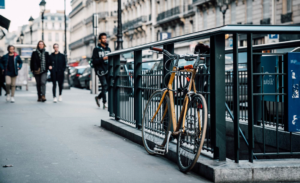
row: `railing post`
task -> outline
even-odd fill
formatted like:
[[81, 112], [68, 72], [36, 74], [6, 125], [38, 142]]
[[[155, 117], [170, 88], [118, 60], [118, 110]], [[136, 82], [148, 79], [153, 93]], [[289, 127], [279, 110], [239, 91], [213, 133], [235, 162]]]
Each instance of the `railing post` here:
[[234, 108], [233, 112], [234, 116], [234, 148], [235, 162], [238, 163], [239, 163], [239, 151], [240, 147], [239, 130], [239, 99], [240, 95], [239, 82], [239, 71], [238, 52], [238, 35], [239, 34], [235, 33], [233, 35], [233, 94]]
[[113, 102], [114, 104], [113, 100], [114, 98], [113, 95], [114, 97], [113, 90], [114, 92], [113, 81], [113, 75], [114, 77], [113, 72], [113, 56], [110, 56], [108, 60], [108, 77], [107, 75], [108, 79], [108, 106], [109, 116], [113, 117], [113, 112], [114, 114], [113, 107]]
[[118, 120], [120, 119], [120, 87], [119, 89], [120, 81], [120, 76], [119, 78], [120, 72], [120, 55], [116, 55], [114, 56], [113, 57], [113, 67], [114, 81], [114, 89], [113, 87], [114, 93], [113, 91], [114, 97], [114, 101], [113, 99], [114, 105], [114, 109], [115, 119]]
[[142, 50], [136, 50], [138, 51], [134, 51], [134, 119], [136, 123], [136, 128], [140, 129], [141, 128], [142, 120], [142, 111], [143, 113], [142, 104], [142, 88], [141, 90], [142, 84], [142, 76], [141, 78], [142, 72]]
[[248, 33], [247, 36], [247, 85], [248, 91], [247, 95], [248, 101], [248, 129], [249, 149], [249, 162], [253, 162], [253, 157], [254, 139], [254, 135], [253, 131], [254, 125], [253, 120], [254, 122], [253, 113], [253, 49], [252, 47], [253, 45], [252, 40], [253, 42], [253, 37], [252, 33]]
[[211, 45], [211, 86], [211, 113], [210, 118], [211, 116], [212, 140], [212, 145], [214, 149], [214, 159], [219, 159], [219, 161], [226, 161], [226, 132], [225, 109], [225, 34], [219, 34], [221, 35], [212, 36], [210, 41]]

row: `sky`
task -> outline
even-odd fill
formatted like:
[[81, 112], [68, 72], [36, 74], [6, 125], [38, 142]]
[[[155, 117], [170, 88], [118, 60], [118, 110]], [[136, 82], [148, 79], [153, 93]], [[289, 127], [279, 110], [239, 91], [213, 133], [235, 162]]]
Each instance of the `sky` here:
[[[10, 26], [9, 31], [10, 32], [18, 30], [18, 27], [27, 24], [30, 17], [31, 15], [34, 19], [37, 18], [40, 14], [40, 9], [39, 4], [42, 0], [5, 0], [5, 9], [0, 9], [0, 14], [10, 20], [11, 22]], [[46, 7], [47, 11], [48, 9], [53, 13], [57, 11], [55, 10], [64, 10], [64, 0], [45, 0], [46, 2]], [[70, 0], [66, 0], [66, 10], [67, 16], [71, 10]]]

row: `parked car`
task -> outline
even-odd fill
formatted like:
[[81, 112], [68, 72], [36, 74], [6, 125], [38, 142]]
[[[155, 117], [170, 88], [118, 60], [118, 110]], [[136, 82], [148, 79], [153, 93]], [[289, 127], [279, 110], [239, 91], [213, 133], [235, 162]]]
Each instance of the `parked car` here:
[[68, 74], [69, 72], [68, 78], [69, 76], [69, 82], [71, 87], [74, 86], [73, 80], [76, 74], [77, 70], [75, 67], [69, 67], [69, 71]]
[[89, 85], [91, 74], [91, 70], [90, 66], [79, 66], [77, 67], [76, 68], [76, 74], [71, 77], [73, 80], [73, 85], [77, 87], [89, 89], [90, 88]]

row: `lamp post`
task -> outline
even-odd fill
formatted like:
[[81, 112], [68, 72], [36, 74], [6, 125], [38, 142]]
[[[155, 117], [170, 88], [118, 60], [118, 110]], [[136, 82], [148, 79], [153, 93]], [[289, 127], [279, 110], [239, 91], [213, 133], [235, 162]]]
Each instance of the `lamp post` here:
[[217, 0], [217, 5], [222, 13], [223, 15], [223, 25], [225, 25], [225, 16], [227, 9], [228, 11], [228, 6], [230, 2], [230, 0]]
[[[65, 37], [64, 35], [65, 40], [64, 40], [65, 42], [64, 51], [66, 62], [66, 64], [68, 64], [67, 51], [67, 25], [66, 20], [67, 22], [66, 17], [66, 0], [64, 0], [64, 19], [65, 29], [64, 33]], [[64, 73], [65, 75], [64, 80], [63, 89], [70, 89], [69, 79], [68, 75], [69, 77], [69, 69], [67, 66], [66, 69]]]
[[44, 40], [44, 14], [45, 10], [46, 2], [45, 0], [42, 0], [39, 5], [40, 7], [41, 16], [42, 22], [42, 40]]
[[20, 35], [20, 39], [22, 45], [23, 43], [24, 37], [23, 30]]
[[33, 20], [32, 15], [29, 20], [29, 25], [31, 38], [31, 45], [32, 43], [32, 27], [34, 19]]
[[116, 50], [119, 50], [123, 49], [122, 31], [122, 21], [121, 17], [122, 15], [121, 4], [121, 0], [118, 0], [118, 21], [117, 36], [117, 45]]

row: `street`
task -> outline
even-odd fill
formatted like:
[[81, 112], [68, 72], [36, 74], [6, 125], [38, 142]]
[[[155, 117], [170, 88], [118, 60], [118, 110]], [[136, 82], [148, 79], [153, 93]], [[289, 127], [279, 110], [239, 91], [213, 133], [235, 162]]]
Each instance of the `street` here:
[[[63, 102], [59, 103], [53, 104], [51, 90], [52, 84], [47, 84], [47, 102], [43, 103], [36, 102], [36, 90], [34, 86], [29, 87], [29, 91], [16, 91], [15, 97], [16, 101], [14, 104], [5, 102], [5, 96], [0, 96], [0, 183], [17, 183], [21, 182], [40, 183], [48, 182], [56, 183], [113, 182], [209, 182], [209, 181], [191, 172], [187, 174], [181, 173], [176, 164], [162, 157], [148, 155], [143, 147], [135, 144], [132, 142], [104, 129], [99, 127], [100, 119], [109, 117], [107, 110], [96, 107], [93, 95], [87, 90], [82, 90], [74, 88], [63, 91]], [[13, 167], [2, 168], [5, 165], [13, 165]]]

